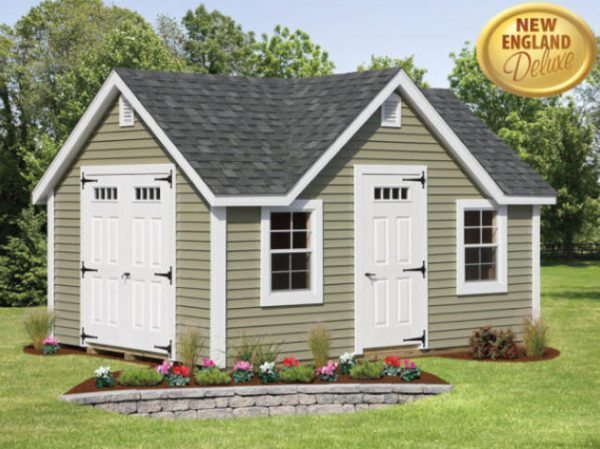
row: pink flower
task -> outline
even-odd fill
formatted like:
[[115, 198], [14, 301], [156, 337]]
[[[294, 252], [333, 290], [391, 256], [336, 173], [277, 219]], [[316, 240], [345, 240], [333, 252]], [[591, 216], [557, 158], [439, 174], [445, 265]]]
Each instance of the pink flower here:
[[248, 361], [243, 361], [239, 360], [241, 361], [237, 361], [233, 368], [234, 371], [251, 371], [253, 367], [251, 363]]
[[161, 374], [164, 375], [168, 375], [170, 372], [172, 365], [168, 360], [164, 360], [161, 365], [156, 366], [156, 371]]
[[337, 368], [337, 364], [330, 360], [326, 365], [317, 369], [317, 374], [320, 375], [333, 376]]
[[58, 346], [59, 342], [60, 341], [56, 338], [50, 336], [43, 340], [43, 345]]
[[216, 366], [215, 362], [211, 359], [206, 358], [208, 357], [203, 357], [202, 360], [202, 366], [205, 368], [213, 368]]

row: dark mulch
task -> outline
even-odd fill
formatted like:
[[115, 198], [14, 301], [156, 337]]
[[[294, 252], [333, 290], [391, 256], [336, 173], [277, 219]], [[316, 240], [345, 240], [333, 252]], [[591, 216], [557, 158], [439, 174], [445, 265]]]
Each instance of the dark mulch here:
[[[103, 351], [96, 354], [87, 352], [85, 348], [75, 346], [61, 345], [58, 353], [50, 355], [45, 355], [42, 351], [38, 351], [33, 348], [33, 345], [28, 345], [23, 348], [23, 352], [30, 355], [46, 357], [77, 355], [81, 355], [91, 357], [124, 361], [123, 354], [107, 352]], [[153, 366], [157, 364], [155, 360], [140, 358], [142, 357], [137, 357], [133, 360], [127, 360], [128, 363], [136, 363], [144, 365]]]
[[[428, 372], [422, 371], [421, 378], [408, 382], [404, 381], [399, 377], [387, 377], [371, 380], [354, 380], [348, 375], [339, 375], [337, 383], [345, 384], [352, 383], [377, 384], [383, 383], [402, 384], [410, 383], [411, 384], [448, 384], [444, 380]], [[86, 393], [99, 391], [95, 385], [95, 378], [93, 377], [86, 380], [65, 393], [66, 394]], [[103, 389], [108, 391], [117, 390], [128, 390], [135, 389], [146, 390], [170, 388], [167, 382], [163, 381], [162, 383], [154, 386], [146, 386], [138, 387], [122, 386], [116, 382], [114, 387]], [[233, 386], [242, 386], [263, 385], [256, 376], [250, 382], [242, 384], [234, 384], [233, 382], [227, 385], [211, 386], [200, 386], [192, 379], [189, 385], [182, 388], [196, 388], [200, 387], [207, 388], [219, 388]], [[316, 379], [310, 384], [328, 384], [330, 383]], [[114, 372], [113, 374], [117, 379], [120, 372]], [[290, 384], [276, 383], [279, 385], [288, 385]]]
[[432, 356], [440, 357], [463, 360], [471, 360], [485, 362], [512, 362], [514, 363], [533, 362], [550, 360], [556, 358], [560, 355], [560, 351], [554, 348], [547, 347], [543, 356], [527, 356], [524, 349], [520, 347], [519, 351], [520, 355], [514, 359], [499, 359], [495, 360], [489, 359], [473, 359], [470, 350], [449, 353], [437, 354]]

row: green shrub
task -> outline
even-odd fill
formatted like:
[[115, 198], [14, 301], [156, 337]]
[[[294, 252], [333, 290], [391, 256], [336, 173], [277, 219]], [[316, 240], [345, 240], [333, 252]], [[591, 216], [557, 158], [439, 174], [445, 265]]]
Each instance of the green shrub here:
[[178, 351], [180, 356], [180, 360], [183, 365], [191, 367], [193, 369], [197, 362], [200, 354], [204, 347], [204, 340], [197, 329], [188, 329], [182, 333], [179, 339]]
[[225, 385], [231, 383], [231, 378], [229, 374], [221, 371], [217, 368], [212, 368], [201, 370], [196, 372], [195, 379], [196, 377], [196, 382], [200, 385]]
[[535, 320], [531, 319], [526, 319], [524, 323], [524, 340], [527, 356], [541, 356], [544, 354], [547, 343], [548, 325], [540, 319]]
[[308, 344], [313, 356], [314, 362], [317, 367], [321, 367], [326, 365], [328, 361], [331, 340], [330, 335], [327, 329], [320, 325], [318, 325], [311, 328], [308, 338]]
[[377, 379], [382, 377], [382, 373], [385, 365], [383, 361], [377, 361], [373, 362], [367, 361], [362, 361], [350, 370], [350, 376], [354, 379], [366, 380], [371, 379]]
[[283, 369], [279, 374], [281, 381], [285, 383], [310, 383], [313, 378], [314, 372], [313, 368], [306, 366], [300, 366], [296, 367]]
[[513, 333], [510, 329], [506, 331], [493, 329], [489, 325], [474, 331], [470, 339], [471, 354], [474, 359], [515, 359], [518, 355], [518, 350]]
[[119, 376], [117, 380], [120, 385], [127, 386], [149, 386], [156, 385], [162, 382], [163, 378], [162, 374], [158, 373], [155, 369], [143, 367], [133, 367], [129, 368], [125, 368]]
[[25, 330], [31, 341], [35, 350], [40, 351], [42, 350], [44, 339], [51, 333], [53, 324], [53, 315], [45, 309], [37, 309], [27, 313], [23, 319], [23, 323]]

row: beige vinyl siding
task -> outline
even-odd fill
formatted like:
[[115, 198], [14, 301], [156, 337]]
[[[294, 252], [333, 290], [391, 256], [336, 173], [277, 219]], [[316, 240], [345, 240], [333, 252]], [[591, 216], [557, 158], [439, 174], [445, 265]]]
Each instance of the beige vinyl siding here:
[[[134, 127], [119, 128], [118, 104], [116, 101], [55, 191], [55, 285], [56, 335], [63, 343], [79, 345], [80, 319], [79, 313], [80, 289], [80, 188], [79, 178], [81, 165], [114, 165], [174, 163], [150, 132], [137, 116]], [[207, 341], [209, 336], [210, 218], [209, 207], [178, 167], [176, 174], [176, 319], [178, 337], [186, 326], [199, 328]]]
[[362, 128], [298, 198], [323, 200], [324, 234], [324, 305], [260, 308], [259, 278], [260, 274], [260, 210], [256, 208], [229, 208], [228, 213], [228, 296], [227, 301], [228, 351], [234, 349], [239, 335], [260, 336], [281, 343], [281, 351], [305, 358], [309, 356], [306, 340], [307, 331], [313, 323], [323, 323], [332, 333], [332, 355], [354, 350], [354, 164], [369, 164], [428, 165], [429, 297], [430, 348], [465, 346], [473, 328], [487, 324], [498, 326], [518, 326], [531, 310], [531, 207], [510, 207], [508, 223], [509, 294], [456, 297], [456, 200], [482, 198], [482, 194], [408, 106], [402, 102], [402, 128], [379, 127], [380, 113], [376, 112]]

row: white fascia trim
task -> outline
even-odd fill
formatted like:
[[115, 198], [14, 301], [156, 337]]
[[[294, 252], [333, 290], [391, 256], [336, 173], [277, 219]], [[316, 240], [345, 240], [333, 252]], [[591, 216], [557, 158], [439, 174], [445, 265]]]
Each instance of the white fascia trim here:
[[540, 216], [541, 208], [538, 204], [532, 207], [532, 319], [539, 319], [541, 316], [540, 289], [540, 248], [541, 244], [540, 233]]
[[[456, 217], [456, 255], [457, 265], [456, 269], [457, 277], [457, 283], [456, 292], [458, 296], [471, 295], [476, 295], [508, 292], [507, 259], [508, 252], [507, 249], [508, 244], [507, 239], [507, 206], [503, 205], [498, 205], [491, 201], [483, 199], [468, 199], [466, 200], [457, 200]], [[497, 262], [497, 279], [494, 281], [465, 281], [464, 258], [464, 210], [474, 209], [479, 210], [484, 209], [496, 211], [497, 229], [496, 237], [498, 245]]]
[[48, 197], [47, 206], [47, 303], [48, 311], [53, 312], [54, 310], [54, 264], [55, 244], [54, 246], [55, 207], [54, 192], [52, 191]]
[[[260, 307], [294, 306], [324, 303], [323, 302], [323, 200], [315, 200], [296, 200], [290, 206], [272, 207], [262, 207], [261, 212], [261, 278], [260, 282], [261, 288]], [[270, 245], [270, 218], [271, 212], [279, 212], [301, 211], [311, 211], [311, 240], [312, 244], [311, 253], [312, 264], [311, 269], [311, 290], [276, 292], [271, 292], [271, 268]]]
[[227, 209], [223, 207], [211, 207], [210, 236], [211, 240], [210, 247], [210, 255], [211, 259], [210, 266], [210, 356], [220, 368], [224, 368], [226, 366], [227, 310], [227, 270]]
[[206, 200], [213, 206], [216, 198], [212, 192], [147, 111], [129, 88], [114, 70], [106, 80], [52, 162], [33, 192], [32, 199], [34, 204], [42, 204], [46, 202], [50, 191], [63, 175], [93, 132], [107, 110], [120, 93], [130, 104], [138, 115]]

